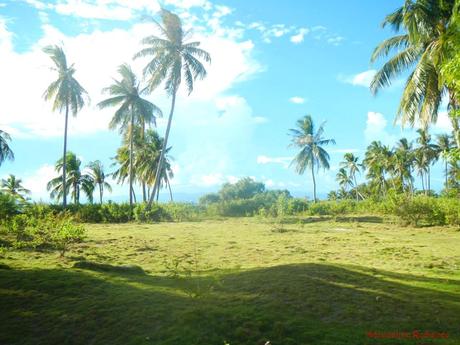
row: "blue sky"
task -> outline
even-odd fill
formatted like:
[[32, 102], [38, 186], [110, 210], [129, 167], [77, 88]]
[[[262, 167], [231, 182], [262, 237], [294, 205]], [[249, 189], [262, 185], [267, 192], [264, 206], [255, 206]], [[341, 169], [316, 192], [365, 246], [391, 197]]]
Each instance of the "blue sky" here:
[[[165, 0], [64, 0], [52, 1], [30, 0], [2, 0], [0, 4], [0, 65], [2, 104], [0, 111], [0, 128], [12, 134], [16, 161], [0, 166], [0, 178], [12, 173], [23, 179], [26, 186], [32, 190], [34, 199], [47, 200], [46, 182], [56, 175], [52, 165], [61, 156], [64, 116], [53, 112], [41, 97], [45, 88], [53, 79], [49, 58], [42, 53], [42, 47], [49, 44], [63, 44], [69, 61], [75, 63], [78, 81], [89, 91], [91, 102], [76, 118], [71, 118], [68, 147], [80, 157], [84, 164], [99, 158], [109, 172], [120, 139], [118, 132], [107, 130], [113, 110], [98, 111], [96, 104], [104, 98], [100, 89], [109, 85], [118, 65], [128, 61], [138, 73], [146, 61], [131, 61], [133, 54], [140, 49], [139, 39], [156, 32], [153, 26], [139, 19], [145, 14], [155, 14], [161, 5], [179, 14], [187, 28], [192, 28], [194, 37], [213, 55], [206, 80], [197, 82], [194, 93], [188, 97], [184, 92], [179, 95], [170, 141], [174, 160], [173, 192], [180, 200], [195, 200], [199, 194], [217, 190], [222, 183], [249, 176], [266, 183], [269, 188], [289, 189], [294, 195], [311, 197], [311, 179], [309, 175], [299, 176], [288, 165], [296, 151], [289, 148], [288, 131], [302, 115], [311, 114], [318, 124], [325, 120], [325, 136], [336, 140], [337, 144], [329, 148], [332, 170], [318, 174], [318, 191], [320, 196], [337, 187], [335, 178], [340, 160], [345, 152], [353, 152], [362, 158], [366, 147], [372, 140], [379, 140], [391, 146], [400, 137], [414, 138], [414, 131], [392, 126], [404, 79], [396, 80], [392, 86], [374, 98], [367, 87], [371, 77], [380, 64], [370, 65], [369, 58], [374, 46], [393, 33], [380, 27], [382, 18], [400, 5], [401, 1], [339, 1], [255, 0], [251, 1]], [[160, 89], [148, 97], [167, 114], [169, 110], [169, 98]], [[432, 133], [441, 133], [450, 130], [446, 116], [443, 112]], [[117, 186], [110, 198], [118, 201], [125, 198], [127, 186]], [[433, 187], [439, 189], [442, 184], [441, 168], [434, 168]], [[166, 119], [159, 119], [158, 132], [164, 133]]]

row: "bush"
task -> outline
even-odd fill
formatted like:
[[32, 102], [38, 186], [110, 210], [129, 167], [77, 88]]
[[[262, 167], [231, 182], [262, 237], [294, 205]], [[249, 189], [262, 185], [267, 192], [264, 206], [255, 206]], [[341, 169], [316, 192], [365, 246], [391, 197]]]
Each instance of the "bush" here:
[[446, 224], [447, 224], [460, 227], [460, 199], [456, 198], [440, 198], [438, 201], [439, 207], [444, 214], [445, 216], [445, 220]]
[[132, 218], [132, 214], [130, 206], [128, 203], [119, 203], [121, 204], [110, 202], [102, 205], [100, 211], [101, 221], [107, 223], [123, 223], [127, 222]]
[[62, 257], [71, 243], [81, 241], [85, 235], [85, 230], [83, 226], [75, 224], [75, 220], [67, 213], [56, 215], [50, 212], [42, 216], [38, 217], [34, 217], [29, 214], [21, 214], [11, 218], [3, 223], [3, 227], [5, 232], [14, 236], [15, 238], [13, 245], [18, 248], [30, 248], [34, 249], [50, 247], [59, 250]]
[[149, 222], [170, 221], [171, 218], [165, 211], [162, 207], [156, 204], [152, 204], [150, 208], [146, 202], [142, 204], [137, 204], [133, 211], [134, 215], [134, 219], [139, 222]]
[[3, 220], [13, 216], [19, 213], [21, 207], [17, 204], [15, 199], [11, 196], [0, 192], [0, 220]]
[[419, 226], [423, 223], [425, 225], [441, 225], [445, 224], [445, 215], [439, 207], [436, 198], [420, 195], [411, 197], [411, 196], [402, 194], [398, 195], [392, 196], [385, 202], [385, 208], [386, 212], [396, 215], [407, 225]]

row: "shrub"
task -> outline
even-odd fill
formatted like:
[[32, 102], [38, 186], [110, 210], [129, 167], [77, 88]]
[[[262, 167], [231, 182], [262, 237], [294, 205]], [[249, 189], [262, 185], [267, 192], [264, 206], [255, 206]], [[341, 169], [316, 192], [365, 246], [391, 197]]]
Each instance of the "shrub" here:
[[128, 203], [119, 203], [121, 204], [110, 202], [102, 205], [100, 211], [101, 221], [107, 223], [123, 223], [127, 222], [132, 218], [132, 214], [130, 206]]
[[18, 213], [19, 213], [21, 207], [17, 204], [15, 199], [11, 196], [0, 192], [0, 220], [3, 220], [13, 216]]
[[456, 198], [440, 198], [438, 201], [439, 207], [444, 214], [445, 216], [445, 220], [446, 224], [447, 224], [460, 227], [460, 199]]
[[396, 215], [407, 225], [419, 226], [422, 222], [426, 225], [440, 225], [445, 224], [445, 216], [441, 209], [439, 208], [437, 200], [435, 198], [422, 195], [414, 196], [400, 195], [391, 197], [388, 203], [389, 209], [390, 212]]
[[168, 221], [172, 219], [163, 208], [157, 204], [152, 204], [150, 208], [146, 202], [142, 204], [137, 204], [133, 211], [135, 220], [141, 222], [151, 222]]

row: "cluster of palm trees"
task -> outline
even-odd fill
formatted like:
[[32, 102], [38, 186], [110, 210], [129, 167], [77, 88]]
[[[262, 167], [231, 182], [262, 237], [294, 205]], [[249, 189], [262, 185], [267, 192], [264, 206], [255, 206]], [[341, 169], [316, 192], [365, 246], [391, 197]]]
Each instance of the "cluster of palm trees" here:
[[[329, 194], [329, 198], [333, 199], [350, 198], [362, 199], [373, 196], [378, 197], [384, 197], [390, 191], [416, 193], [414, 173], [420, 177], [423, 194], [431, 194], [431, 166], [440, 159], [444, 160], [445, 191], [454, 191], [459, 192], [460, 166], [458, 160], [449, 159], [449, 152], [455, 148], [454, 140], [447, 134], [438, 135], [435, 143], [427, 129], [420, 129], [414, 144], [404, 138], [400, 139], [392, 149], [378, 141], [374, 141], [368, 146], [363, 160], [360, 164], [358, 157], [351, 153], [345, 154], [344, 160], [341, 164], [342, 167], [337, 174], [336, 179], [339, 183], [340, 189]], [[366, 172], [367, 183], [358, 185], [355, 175], [361, 171]]]
[[[196, 79], [203, 79], [206, 75], [206, 70], [200, 60], [210, 62], [210, 55], [200, 48], [200, 42], [186, 42], [187, 32], [183, 31], [181, 20], [178, 16], [162, 8], [160, 13], [161, 22], [152, 19], [161, 36], [150, 35], [142, 40], [143, 47], [133, 58], [150, 58], [143, 71], [143, 80], [147, 84], [143, 86], [128, 64], [123, 64], [118, 67], [119, 79], [114, 79], [114, 83], [103, 90], [110, 97], [98, 103], [98, 108], [116, 107], [117, 109], [109, 126], [110, 130], [118, 127], [123, 137], [123, 144], [117, 152], [115, 159], [119, 166], [114, 175], [122, 184], [127, 178], [129, 181], [129, 198], [131, 207], [135, 199], [134, 184], [137, 180], [142, 186], [143, 200], [152, 203], [158, 196], [161, 187], [170, 186], [169, 181], [173, 175], [166, 154], [170, 149], [167, 145], [173, 117], [177, 92], [183, 79], [189, 94], [191, 93]], [[43, 51], [50, 56], [54, 64], [53, 69], [59, 77], [50, 84], [44, 94], [44, 98], [53, 102], [53, 111], [65, 112], [64, 143], [62, 159], [57, 163], [56, 168], [63, 176], [52, 180], [48, 185], [52, 197], [62, 198], [63, 206], [67, 206], [67, 196], [71, 189], [74, 202], [78, 204], [80, 189], [92, 200], [89, 175], [82, 174], [80, 170], [81, 163], [72, 152], [69, 156], [67, 149], [67, 134], [69, 111], [75, 117], [89, 99], [86, 91], [74, 77], [75, 67], [67, 63], [66, 55], [60, 46], [47, 46]], [[164, 139], [149, 127], [156, 124], [156, 118], [163, 114], [156, 105], [144, 98], [153, 92], [162, 82], [171, 100], [171, 107]], [[100, 189], [100, 200], [102, 200], [102, 189]], [[99, 188], [106, 183], [101, 181]]]

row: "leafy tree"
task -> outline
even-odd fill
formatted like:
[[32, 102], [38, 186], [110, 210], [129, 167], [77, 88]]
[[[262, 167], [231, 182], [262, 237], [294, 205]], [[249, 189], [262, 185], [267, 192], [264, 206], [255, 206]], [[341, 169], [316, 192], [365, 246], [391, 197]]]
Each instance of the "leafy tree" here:
[[389, 59], [375, 75], [371, 84], [371, 91], [375, 94], [382, 88], [390, 85], [392, 80], [406, 70], [410, 71], [401, 99], [397, 116], [403, 125], [408, 123], [412, 125], [418, 122], [424, 127], [436, 120], [443, 95], [449, 93], [449, 114], [452, 123], [457, 144], [460, 148], [460, 118], [456, 114], [459, 106], [457, 96], [450, 83], [446, 83], [442, 76], [441, 71], [452, 48], [452, 36], [458, 36], [457, 28], [458, 4], [455, 6], [455, 0], [406, 0], [404, 5], [386, 17], [382, 24], [383, 27], [390, 26], [394, 31], [402, 33], [386, 40], [376, 47], [370, 60], [374, 62], [381, 57], [386, 57], [395, 52], [394, 56]]
[[412, 174], [413, 157], [412, 146], [406, 138], [401, 138], [397, 143], [392, 156], [391, 161], [392, 168], [390, 172], [398, 183], [398, 188], [401, 192], [405, 190], [406, 186], [412, 191], [413, 189], [412, 183], [413, 179]]
[[390, 149], [379, 141], [373, 141], [367, 148], [363, 162], [363, 163], [367, 170], [366, 178], [370, 180], [371, 189], [375, 191], [379, 195], [385, 195], [388, 187], [388, 182], [386, 176], [386, 174], [389, 170], [391, 166], [392, 153]]
[[136, 77], [130, 66], [125, 64], [118, 67], [118, 72], [121, 78], [120, 80], [114, 80], [114, 84], [104, 89], [103, 92], [110, 94], [111, 97], [102, 101], [98, 104], [99, 108], [118, 107], [109, 125], [110, 130], [120, 126], [120, 132], [129, 132], [129, 199], [131, 208], [133, 204], [133, 193], [134, 171], [133, 165], [134, 161], [134, 137], [135, 127], [147, 123], [155, 123], [155, 118], [162, 115], [161, 110], [156, 105], [141, 97], [146, 94], [146, 89], [141, 89]]
[[2, 191], [3, 192], [12, 196], [17, 200], [23, 201], [27, 201], [25, 195], [31, 194], [30, 190], [27, 189], [22, 186], [22, 180], [15, 177], [14, 175], [10, 174], [7, 179], [2, 179], [1, 183]]
[[152, 203], [160, 183], [160, 176], [163, 169], [164, 160], [164, 156], [168, 142], [175, 105], [176, 95], [183, 77], [185, 81], [187, 90], [189, 94], [193, 91], [194, 82], [197, 78], [202, 79], [206, 76], [206, 70], [200, 60], [201, 59], [207, 62], [211, 61], [210, 55], [200, 47], [200, 42], [186, 42], [186, 32], [183, 31], [181, 20], [178, 16], [162, 8], [161, 13], [161, 23], [154, 21], [161, 33], [162, 38], [153, 35], [146, 37], [142, 40], [142, 44], [148, 46], [136, 54], [134, 58], [147, 57], [152, 57], [144, 69], [144, 76], [148, 78], [148, 87], [151, 92], [164, 81], [165, 83], [165, 88], [168, 94], [172, 97], [171, 102], [171, 107], [164, 141], [156, 173], [155, 183], [150, 198], [149, 204]]
[[[84, 192], [90, 202], [93, 200], [94, 182], [90, 175], [82, 173], [81, 168], [81, 161], [73, 152], [69, 151], [67, 153], [66, 159], [68, 171], [66, 176], [67, 180], [65, 185], [70, 187], [65, 189], [66, 193], [69, 193], [69, 189], [72, 190], [71, 194], [74, 204], [79, 204], [80, 196], [80, 189]], [[64, 185], [61, 175], [49, 181], [47, 185], [47, 190], [51, 192], [50, 195], [52, 199], [56, 198], [59, 200], [64, 197]], [[55, 168], [56, 172], [61, 173], [64, 165], [64, 161], [61, 157], [56, 163]]]
[[249, 199], [253, 197], [258, 194], [265, 192], [265, 186], [263, 183], [254, 181], [251, 177], [245, 177], [232, 184], [230, 183], [225, 183], [222, 187], [219, 192], [220, 199], [225, 201], [229, 200], [244, 199]]
[[14, 154], [10, 147], [9, 148], [8, 142], [12, 140], [8, 133], [4, 132], [5, 131], [0, 130], [0, 166], [6, 160], [14, 160]]
[[335, 144], [335, 139], [324, 139], [323, 135], [324, 131], [324, 123], [319, 126], [318, 130], [316, 130], [312, 117], [307, 115], [297, 121], [297, 128], [290, 130], [292, 144], [290, 145], [300, 149], [300, 151], [295, 157], [291, 164], [296, 164], [295, 169], [297, 173], [302, 174], [309, 168], [311, 169], [313, 184], [313, 189], [314, 201], [317, 202], [316, 191], [315, 169], [317, 170], [321, 167], [324, 169], [329, 169], [329, 155], [323, 146], [330, 144]]
[[[54, 65], [51, 69], [57, 73], [58, 78], [50, 84], [44, 93], [43, 97], [48, 101], [52, 100], [53, 103], [52, 108], [53, 111], [65, 112], [64, 140], [62, 172], [63, 190], [67, 190], [67, 179], [66, 175], [67, 171], [67, 142], [68, 120], [69, 110], [75, 117], [80, 109], [81, 110], [85, 103], [85, 97], [87, 93], [85, 90], [74, 77], [76, 70], [73, 64], [68, 66], [66, 56], [62, 48], [58, 46], [46, 46], [43, 50], [52, 60]], [[67, 191], [63, 194], [63, 206], [66, 207], [67, 203]]]
[[109, 190], [107, 191], [112, 192], [111, 186], [106, 180], [107, 176], [104, 171], [102, 163], [98, 160], [88, 163], [87, 167], [89, 170], [89, 176], [91, 177], [94, 187], [94, 188], [98, 188], [99, 192], [100, 205], [103, 201], [103, 197], [104, 189]]

